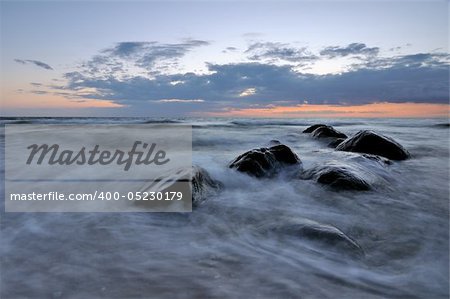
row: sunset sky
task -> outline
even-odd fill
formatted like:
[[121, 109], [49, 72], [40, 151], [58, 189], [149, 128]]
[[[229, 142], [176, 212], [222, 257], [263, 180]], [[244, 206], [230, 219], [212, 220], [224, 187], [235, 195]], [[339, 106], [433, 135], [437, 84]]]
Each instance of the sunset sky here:
[[129, 2], [123, 1], [0, 1], [1, 57], [1, 116], [136, 116], [164, 117], [179, 116], [288, 117], [449, 117], [449, 84], [448, 21], [449, 9], [447, 1], [365, 1], [238, 1], [168, 1], [164, 2], [148, 1]]

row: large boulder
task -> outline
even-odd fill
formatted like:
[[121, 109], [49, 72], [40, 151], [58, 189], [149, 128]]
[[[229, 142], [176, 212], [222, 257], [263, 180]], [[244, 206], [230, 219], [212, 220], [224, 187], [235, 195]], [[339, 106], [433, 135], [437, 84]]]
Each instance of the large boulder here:
[[[192, 206], [196, 207], [210, 197], [216, 195], [223, 185], [218, 181], [212, 178], [204, 168], [197, 166], [193, 166], [190, 168], [182, 168], [163, 175], [154, 180], [148, 185], [144, 186], [140, 191], [142, 192], [146, 191], [173, 192], [179, 192], [187, 184], [179, 184], [181, 183], [190, 182], [192, 201]], [[144, 201], [136, 203], [146, 203]]]
[[409, 152], [405, 148], [395, 141], [389, 137], [376, 133], [370, 130], [364, 130], [360, 131], [350, 138], [347, 139], [341, 143], [335, 149], [339, 151], [355, 152], [364, 153], [382, 156], [394, 160], [403, 160], [409, 158], [410, 156]]
[[359, 170], [349, 165], [346, 165], [334, 162], [327, 162], [320, 166], [311, 169], [304, 173], [303, 176], [304, 179], [313, 179], [322, 184], [327, 185], [336, 189], [345, 190], [370, 190], [371, 188], [370, 184], [364, 177]]
[[284, 236], [295, 237], [321, 243], [327, 246], [338, 249], [343, 250], [347, 253], [354, 254], [358, 256], [363, 256], [364, 252], [362, 248], [358, 243], [336, 227], [328, 224], [321, 223], [303, 218], [293, 218], [291, 219], [286, 219], [268, 223], [259, 227], [260, 231], [264, 233], [274, 234], [280, 237]]
[[390, 179], [390, 175], [386, 170], [386, 168], [391, 162], [387, 159], [372, 155], [364, 155], [360, 156], [352, 156], [339, 161], [338, 160], [334, 160], [323, 162], [303, 172], [300, 177], [307, 180], [312, 179], [321, 184], [327, 185], [337, 190], [371, 190], [376, 184], [385, 185], [386, 181]]
[[347, 136], [343, 133], [336, 130], [331, 126], [321, 126], [317, 128], [312, 132], [312, 136], [315, 138], [347, 138]]
[[229, 165], [229, 167], [236, 170], [258, 178], [267, 177], [272, 177], [278, 173], [283, 168], [296, 165], [301, 167], [301, 160], [289, 147], [283, 144], [279, 144], [273, 146], [250, 150], [235, 158]]
[[323, 124], [316, 124], [314, 125], [313, 125], [304, 130], [303, 133], [311, 133], [318, 128], [323, 126], [327, 126]]

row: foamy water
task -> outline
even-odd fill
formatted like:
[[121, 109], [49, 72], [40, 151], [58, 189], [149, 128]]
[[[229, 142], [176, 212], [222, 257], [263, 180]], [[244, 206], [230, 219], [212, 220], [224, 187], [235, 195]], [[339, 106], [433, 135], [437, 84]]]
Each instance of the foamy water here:
[[[3, 207], [1, 217], [1, 237], [2, 271], [1, 298], [332, 298], [447, 298], [449, 291], [449, 128], [435, 125], [449, 122], [445, 120], [380, 120], [358, 119], [325, 120], [165, 119], [93, 119], [71, 118], [67, 119], [3, 119], [2, 123], [107, 123], [184, 122], [193, 124], [193, 161], [207, 170], [213, 178], [223, 182], [224, 188], [218, 195], [209, 199], [192, 213], [5, 213]], [[371, 191], [336, 191], [312, 181], [288, 179], [282, 176], [272, 179], [258, 180], [230, 169], [226, 166], [236, 156], [250, 149], [264, 146], [273, 138], [291, 147], [301, 158], [304, 170], [326, 161], [340, 161], [354, 154], [335, 151], [301, 131], [313, 123], [327, 123], [350, 136], [362, 129], [371, 129], [394, 138], [412, 153], [411, 159], [394, 163], [387, 168], [383, 178]], [[261, 227], [282, 224], [305, 219], [337, 227], [360, 245], [364, 251], [364, 257], [357, 257], [329, 245], [295, 236], [262, 233]]]

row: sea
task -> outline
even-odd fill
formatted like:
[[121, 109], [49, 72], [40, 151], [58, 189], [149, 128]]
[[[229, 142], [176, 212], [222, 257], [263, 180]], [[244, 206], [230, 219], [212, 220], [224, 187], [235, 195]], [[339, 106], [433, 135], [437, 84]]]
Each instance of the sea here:
[[[110, 298], [256, 298], [449, 298], [449, 119], [365, 119], [359, 118], [317, 119], [145, 118], [34, 118], [2, 117], [0, 121], [2, 128], [0, 166], [5, 169], [5, 149], [4, 124], [110, 124], [115, 126], [152, 123], [192, 125], [193, 163], [207, 170], [212, 178], [222, 183], [222, 190], [189, 213], [20, 213], [4, 212], [5, 173], [1, 171], [1, 281], [0, 298]], [[394, 139], [410, 152], [412, 158], [387, 165], [385, 178], [368, 191], [336, 190], [313, 180], [291, 179], [281, 176], [268, 179], [258, 179], [228, 168], [230, 161], [248, 150], [266, 146], [272, 140], [277, 140], [291, 148], [301, 159], [304, 171], [327, 162], [344, 161], [350, 154], [329, 148], [327, 143], [302, 132], [306, 127], [318, 123], [328, 124], [350, 136], [361, 130], [369, 129]], [[357, 257], [326, 243], [293, 234], [262, 233], [260, 227], [277, 226], [300, 220], [329, 225], [338, 229], [362, 247], [364, 255]]]

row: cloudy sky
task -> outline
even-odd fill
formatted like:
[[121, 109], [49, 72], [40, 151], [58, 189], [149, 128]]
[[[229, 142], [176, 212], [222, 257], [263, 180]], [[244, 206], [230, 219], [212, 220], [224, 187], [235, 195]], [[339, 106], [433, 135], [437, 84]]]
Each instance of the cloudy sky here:
[[165, 1], [114, 2], [104, 1], [1, 1], [1, 115], [114, 116], [212, 116], [295, 117], [344, 116], [369, 117], [448, 116], [449, 106], [448, 1], [345, 1], [238, 1]]

